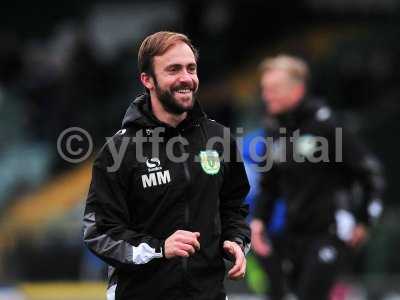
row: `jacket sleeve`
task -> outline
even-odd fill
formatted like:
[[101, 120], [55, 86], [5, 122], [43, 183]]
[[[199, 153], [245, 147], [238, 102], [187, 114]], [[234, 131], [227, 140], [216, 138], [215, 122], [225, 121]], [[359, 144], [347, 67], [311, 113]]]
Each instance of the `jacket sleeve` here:
[[111, 172], [106, 168], [113, 165], [112, 157], [109, 148], [106, 144], [99, 153], [93, 165], [92, 178], [86, 202], [83, 220], [84, 234], [84, 241], [88, 248], [96, 255], [110, 265], [117, 268], [125, 268], [150, 263], [152, 260], [163, 257], [162, 251], [163, 241], [149, 235], [143, 232], [134, 231], [131, 227], [132, 221], [129, 216], [127, 203], [129, 172], [128, 167], [122, 163], [120, 168], [116, 172]]
[[[369, 225], [373, 225], [380, 219], [383, 209], [383, 201], [382, 199], [385, 186], [385, 182], [382, 165], [361, 140], [358, 135], [349, 129], [342, 126], [337, 120], [335, 116], [330, 113], [330, 109], [326, 106], [322, 106], [316, 113], [318, 123], [313, 125], [322, 130], [322, 135], [329, 132], [330, 145], [336, 145], [329, 148], [331, 161], [333, 160], [343, 167], [343, 175], [348, 177], [352, 186], [350, 207], [357, 222]], [[321, 119], [321, 111], [329, 112], [325, 118]], [[356, 187], [359, 187], [358, 192], [354, 193]]]
[[356, 135], [348, 131], [343, 129], [342, 135], [343, 162], [347, 171], [351, 173], [355, 181], [355, 183], [361, 187], [359, 203], [356, 203], [355, 218], [356, 216], [357, 221], [368, 225], [372, 225], [378, 221], [381, 215], [383, 208], [382, 198], [384, 190], [385, 182], [383, 172], [383, 167], [376, 157], [366, 148], [364, 144], [359, 141]]
[[230, 146], [230, 160], [224, 162], [224, 177], [221, 191], [220, 192], [220, 211], [222, 230], [222, 241], [229, 240], [238, 242], [246, 254], [250, 248], [250, 228], [246, 222], [246, 218], [249, 212], [249, 206], [243, 202], [249, 191], [249, 185], [243, 162], [236, 144], [235, 140], [231, 135]]

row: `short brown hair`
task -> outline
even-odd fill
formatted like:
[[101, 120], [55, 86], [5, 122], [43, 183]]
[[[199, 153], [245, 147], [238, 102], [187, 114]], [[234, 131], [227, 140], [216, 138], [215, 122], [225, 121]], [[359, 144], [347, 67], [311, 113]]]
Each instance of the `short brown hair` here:
[[185, 35], [180, 33], [174, 32], [164, 31], [160, 31], [146, 37], [143, 41], [139, 49], [138, 58], [138, 65], [139, 73], [144, 72], [153, 75], [153, 60], [154, 56], [162, 55], [173, 45], [177, 42], [183, 42], [187, 44], [191, 49], [195, 57], [196, 61], [198, 60], [198, 53], [197, 49], [193, 46], [189, 38]]
[[260, 65], [260, 69], [263, 74], [268, 71], [277, 69], [285, 71], [292, 79], [299, 82], [306, 83], [309, 79], [309, 68], [307, 63], [302, 59], [294, 56], [286, 55], [282, 54], [274, 57], [268, 57], [262, 61]]

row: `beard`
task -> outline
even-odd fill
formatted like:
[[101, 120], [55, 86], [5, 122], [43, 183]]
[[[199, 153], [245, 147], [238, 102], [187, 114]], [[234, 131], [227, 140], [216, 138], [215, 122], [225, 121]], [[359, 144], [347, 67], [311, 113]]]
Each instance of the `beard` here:
[[[165, 111], [174, 115], [181, 115], [182, 113], [190, 111], [194, 107], [195, 95], [197, 91], [196, 88], [197, 87], [193, 88], [187, 85], [179, 85], [173, 88], [172, 91], [168, 89], [163, 90], [160, 87], [157, 80], [154, 75], [155, 91], [158, 98]], [[186, 88], [190, 89], [192, 92], [191, 106], [185, 106], [179, 103], [179, 101], [174, 97], [173, 92], [180, 89], [184, 89]]]

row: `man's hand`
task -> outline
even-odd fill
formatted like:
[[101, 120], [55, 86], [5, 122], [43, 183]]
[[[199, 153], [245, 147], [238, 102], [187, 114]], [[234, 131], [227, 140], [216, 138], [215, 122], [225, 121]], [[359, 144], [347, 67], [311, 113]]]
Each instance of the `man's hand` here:
[[264, 234], [264, 225], [262, 221], [257, 219], [255, 219], [251, 222], [250, 226], [251, 230], [251, 235], [252, 247], [256, 254], [262, 257], [266, 257], [267, 256], [271, 253], [271, 249], [270, 245], [266, 242]]
[[360, 246], [364, 243], [365, 243], [368, 237], [368, 231], [366, 226], [362, 224], [357, 224], [355, 228], [353, 230], [352, 236], [349, 242], [350, 246], [354, 248], [358, 248]]
[[193, 254], [200, 249], [200, 244], [198, 240], [200, 236], [200, 232], [193, 232], [181, 230], [178, 230], [170, 236], [165, 240], [164, 249], [164, 255], [167, 259], [175, 257], [188, 257]]
[[225, 251], [231, 255], [235, 258], [235, 262], [233, 266], [229, 271], [228, 274], [228, 278], [232, 280], [239, 280], [244, 278], [246, 270], [246, 259], [243, 252], [241, 248], [236, 242], [228, 241], [224, 241], [223, 247]]

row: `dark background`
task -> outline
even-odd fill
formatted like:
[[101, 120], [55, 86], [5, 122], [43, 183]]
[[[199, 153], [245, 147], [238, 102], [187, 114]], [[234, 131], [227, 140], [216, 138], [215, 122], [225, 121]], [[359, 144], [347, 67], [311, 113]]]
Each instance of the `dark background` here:
[[[400, 272], [400, 260], [397, 254], [399, 244], [397, 182], [400, 178], [397, 131], [400, 127], [399, 115], [400, 77], [400, 1], [391, 0], [259, 1], [103, 1], [73, 0], [59, 3], [14, 1], [1, 6], [0, 15], [0, 221], [11, 226], [3, 226], [0, 233], [0, 283], [12, 284], [24, 281], [85, 279], [95, 267], [85, 267], [87, 253], [82, 249], [80, 223], [84, 195], [50, 219], [43, 206], [43, 222], [32, 227], [21, 217], [15, 226], [10, 220], [18, 211], [14, 208], [22, 201], [30, 201], [29, 197], [53, 187], [62, 175], [69, 176], [82, 166], [66, 162], [57, 154], [56, 143], [58, 135], [67, 127], [76, 126], [86, 129], [93, 137], [96, 150], [104, 143], [104, 137], [113, 135], [117, 131], [126, 108], [134, 97], [142, 92], [138, 79], [136, 58], [138, 47], [145, 36], [159, 30], [179, 31], [187, 34], [200, 51], [199, 73], [201, 86], [198, 97], [210, 117], [232, 128], [243, 126], [246, 132], [260, 126], [263, 109], [259, 94], [257, 66], [264, 57], [282, 52], [301, 56], [309, 62], [312, 70], [311, 90], [313, 94], [326, 99], [344, 124], [358, 133], [383, 162], [388, 183], [385, 198], [386, 207], [382, 222], [372, 232], [371, 240], [363, 251], [357, 268], [359, 276], [366, 285], [372, 278], [387, 284]], [[42, 207], [38, 203], [33, 210], [41, 216]], [[52, 206], [58, 200], [57, 192], [53, 198]], [[67, 190], [75, 189], [73, 183]]]

